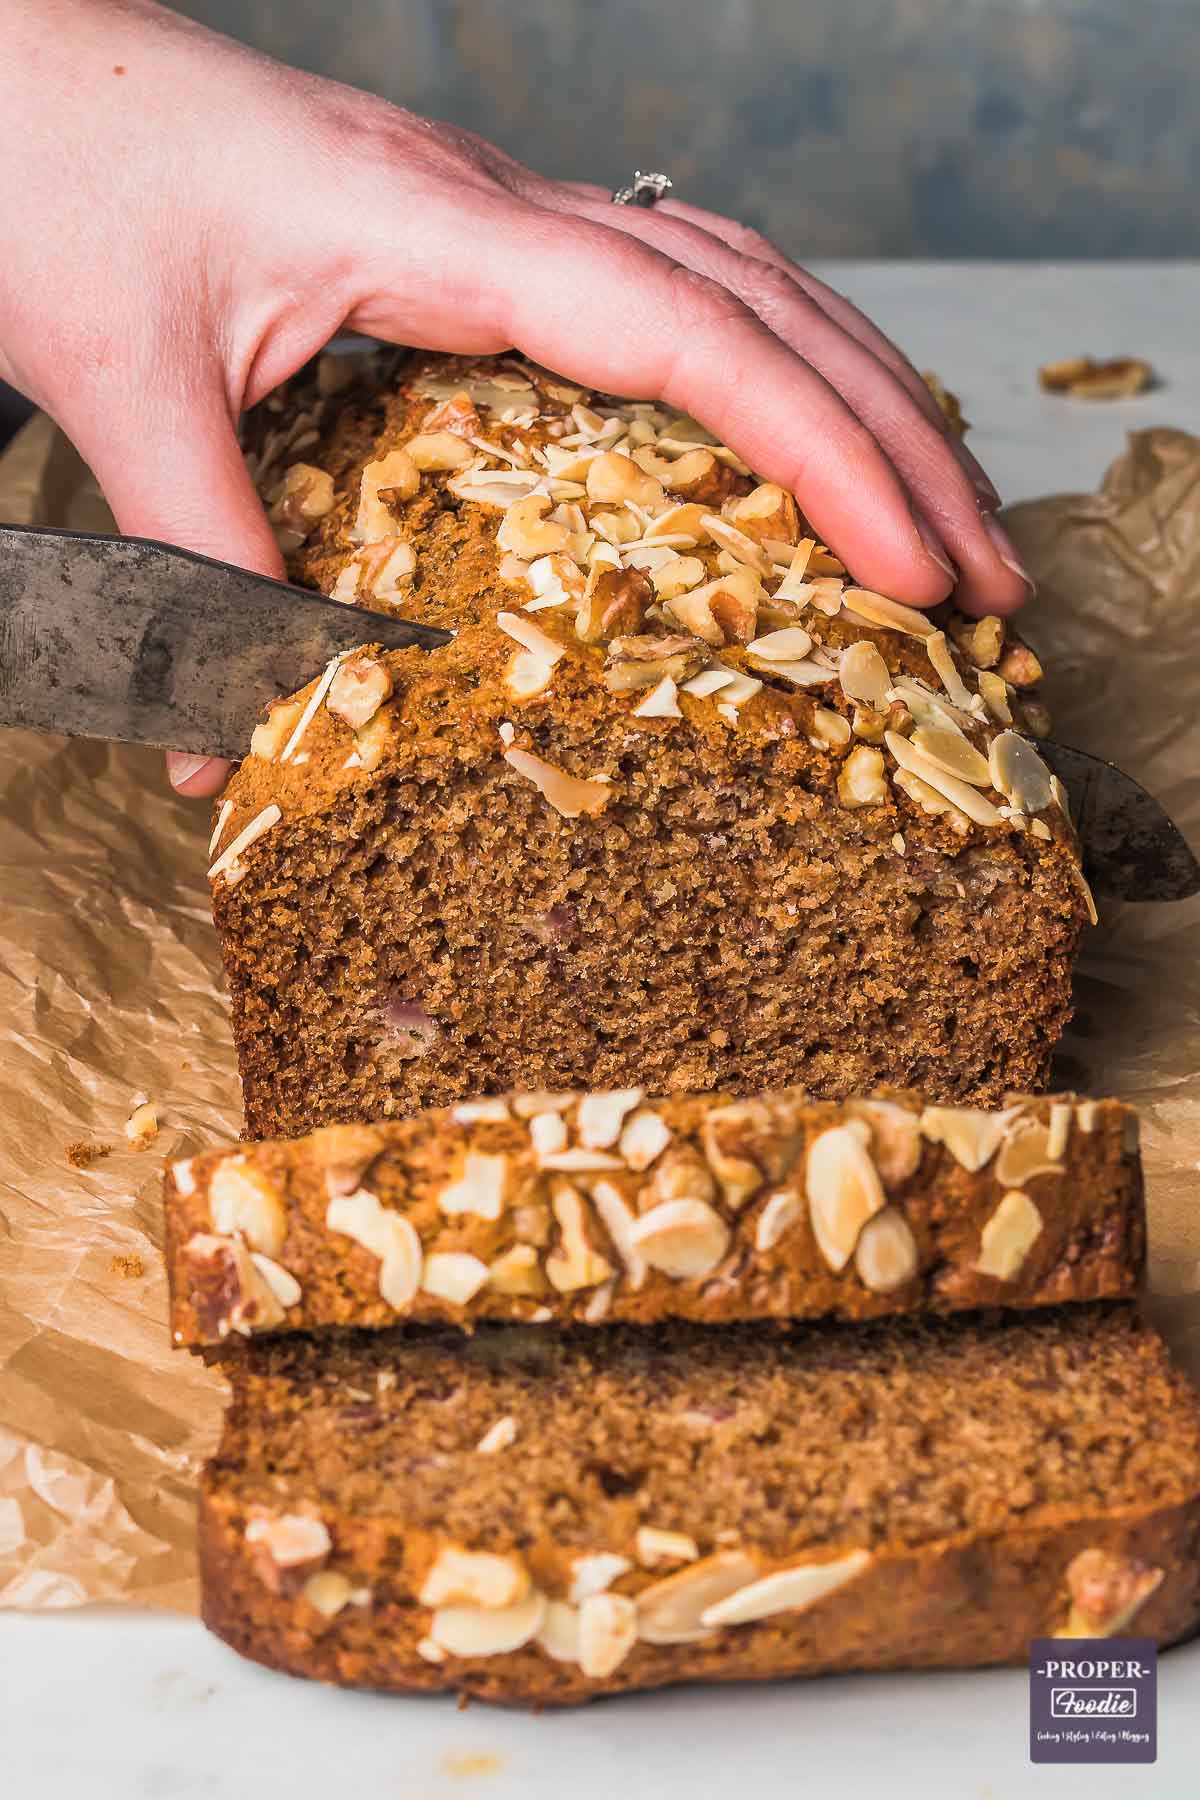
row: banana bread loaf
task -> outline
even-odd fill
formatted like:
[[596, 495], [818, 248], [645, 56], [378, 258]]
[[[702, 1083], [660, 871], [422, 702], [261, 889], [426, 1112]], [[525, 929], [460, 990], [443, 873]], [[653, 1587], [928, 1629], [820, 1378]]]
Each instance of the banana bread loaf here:
[[729, 1680], [859, 1669], [955, 1667], [1021, 1659], [1035, 1635], [1102, 1635], [1128, 1627], [1168, 1644], [1200, 1623], [1200, 1402], [1151, 1330], [1121, 1306], [1051, 1310], [1018, 1320], [710, 1330], [692, 1325], [564, 1333], [486, 1326], [468, 1340], [416, 1328], [316, 1343], [302, 1336], [252, 1343], [228, 1361], [234, 1396], [219, 1453], [203, 1477], [200, 1531], [203, 1618], [241, 1653], [288, 1672], [381, 1689], [455, 1689], [500, 1702], [561, 1703], [683, 1680]]
[[1024, 1101], [998, 1113], [929, 1106], [902, 1092], [845, 1102], [812, 1102], [795, 1090], [738, 1101], [685, 1095], [652, 1102], [631, 1091], [495, 1097], [376, 1126], [329, 1126], [306, 1138], [207, 1152], [171, 1168], [165, 1190], [174, 1341], [216, 1345], [228, 1334], [480, 1319], [651, 1322], [674, 1316], [706, 1321], [958, 1311], [988, 1304], [1019, 1308], [1132, 1294], [1144, 1259], [1144, 1217], [1134, 1112], [1116, 1102]]
[[787, 493], [755, 480], [730, 450], [659, 406], [590, 395], [520, 361], [390, 357], [368, 361], [367, 380], [330, 361], [250, 422], [251, 457], [297, 579], [348, 602], [453, 629], [455, 641], [434, 653], [360, 651], [336, 661], [303, 692], [272, 707], [217, 814], [211, 882], [231, 994], [249, 1136], [294, 1136], [317, 1125], [391, 1116], [481, 1093], [574, 1086], [746, 1092], [798, 1084], [832, 1098], [894, 1081], [941, 1100], [999, 1104], [1007, 1091], [1039, 1092], [1068, 1010], [1072, 962], [1090, 904], [1063, 795], [1025, 734], [1046, 728], [1031, 689], [1038, 661], [998, 620], [916, 612], [859, 587], [812, 536]]

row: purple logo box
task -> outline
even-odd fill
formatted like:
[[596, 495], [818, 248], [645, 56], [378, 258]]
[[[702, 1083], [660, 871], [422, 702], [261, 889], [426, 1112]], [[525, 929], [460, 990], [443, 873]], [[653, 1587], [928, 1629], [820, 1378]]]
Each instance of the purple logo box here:
[[1030, 1648], [1030, 1760], [1034, 1763], [1113, 1764], [1154, 1763], [1157, 1755], [1157, 1646], [1151, 1638], [1117, 1637], [1035, 1639]]

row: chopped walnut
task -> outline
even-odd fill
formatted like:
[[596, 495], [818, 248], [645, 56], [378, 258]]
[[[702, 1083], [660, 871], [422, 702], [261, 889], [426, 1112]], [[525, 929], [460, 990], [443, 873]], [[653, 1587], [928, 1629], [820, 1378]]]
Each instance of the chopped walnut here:
[[609, 645], [604, 677], [607, 687], [614, 693], [655, 686], [666, 676], [681, 683], [697, 672], [707, 659], [706, 647], [698, 637], [677, 635], [664, 636], [644, 636], [615, 637]]
[[282, 549], [287, 551], [296, 549], [303, 543], [315, 527], [334, 507], [333, 478], [326, 472], [305, 463], [295, 463], [285, 473], [282, 484], [269, 515]]
[[1037, 372], [1042, 391], [1088, 399], [1111, 399], [1128, 397], [1144, 390], [1153, 380], [1153, 367], [1144, 359], [1128, 356], [1099, 361], [1089, 356], [1078, 356], [1042, 365]]
[[393, 692], [393, 680], [387, 668], [379, 659], [358, 652], [342, 662], [330, 685], [326, 704], [328, 710], [356, 731], [366, 725]]
[[576, 617], [576, 632], [585, 642], [598, 643], [635, 635], [640, 631], [648, 606], [654, 602], [654, 588], [646, 573], [630, 568], [594, 570]]
[[395, 535], [395, 524], [392, 506], [412, 498], [419, 490], [421, 474], [405, 450], [399, 449], [365, 466], [361, 480], [359, 503], [354, 526], [349, 534], [352, 542], [359, 544], [372, 544]]

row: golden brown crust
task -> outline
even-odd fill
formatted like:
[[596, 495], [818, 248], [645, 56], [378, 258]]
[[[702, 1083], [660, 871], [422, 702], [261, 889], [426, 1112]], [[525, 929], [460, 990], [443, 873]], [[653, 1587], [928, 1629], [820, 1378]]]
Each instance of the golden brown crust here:
[[[235, 1333], [489, 1320], [650, 1323], [675, 1316], [713, 1323], [760, 1318], [864, 1318], [995, 1305], [1018, 1308], [1130, 1295], [1138, 1288], [1144, 1256], [1144, 1218], [1134, 1113], [1117, 1102], [1029, 1101], [998, 1115], [930, 1108], [902, 1092], [844, 1104], [812, 1102], [796, 1091], [737, 1101], [706, 1095], [649, 1101], [636, 1089], [614, 1094], [520, 1096], [474, 1103], [377, 1126], [333, 1127], [303, 1139], [203, 1153], [167, 1172], [166, 1207], [174, 1341], [216, 1345]], [[855, 1184], [861, 1177], [870, 1186], [864, 1210]]]
[[[278, 1668], [344, 1684], [399, 1690], [453, 1689], [506, 1703], [557, 1704], [682, 1680], [750, 1679], [856, 1669], [962, 1667], [1022, 1659], [1033, 1636], [1132, 1629], [1169, 1644], [1200, 1623], [1200, 1410], [1153, 1334], [1121, 1310], [1086, 1308], [1019, 1322], [796, 1332], [630, 1331], [567, 1338], [510, 1330], [479, 1334], [468, 1359], [419, 1334], [365, 1337], [317, 1359], [314, 1347], [250, 1346], [233, 1369], [235, 1396], [220, 1454], [203, 1477], [200, 1535], [203, 1618], [241, 1653]], [[486, 1450], [480, 1428], [508, 1415], [508, 1445]]]
[[[1042, 727], [1028, 684], [1039, 666], [999, 620], [970, 625], [947, 608], [929, 620], [851, 587], [778, 491], [754, 486], [723, 446], [697, 446], [724, 474], [703, 503], [669, 487], [694, 452], [663, 413], [602, 400], [579, 410], [578, 390], [517, 366], [443, 360], [378, 373], [385, 390], [296, 402], [315, 468], [275, 504], [292, 542], [328, 474], [331, 503], [291, 562], [296, 578], [371, 606], [456, 630], [445, 649], [367, 655], [352, 678], [333, 669], [270, 717], [230, 786], [214, 843], [214, 905], [228, 972], [250, 1134], [291, 1136], [316, 1124], [401, 1113], [482, 1090], [645, 1081], [657, 1091], [805, 1086], [831, 1096], [900, 1080], [942, 1097], [998, 1102], [1006, 1090], [1039, 1091], [1069, 1007], [1070, 970], [1087, 908], [1073, 831], [1031, 749], [1002, 723]], [[514, 494], [541, 473], [554, 511], [487, 504], [469, 482], [515, 476]], [[260, 478], [271, 496], [291, 455], [276, 432], [259, 447]], [[592, 474], [602, 457], [648, 502], [637, 515]], [[439, 434], [481, 465], [479, 472], [435, 466], [447, 451], [416, 448]], [[626, 542], [672, 509], [674, 550]], [[471, 419], [438, 420], [464, 386], [477, 400]], [[568, 545], [531, 560], [505, 547], [538, 542]], [[631, 456], [602, 449], [618, 429]]]

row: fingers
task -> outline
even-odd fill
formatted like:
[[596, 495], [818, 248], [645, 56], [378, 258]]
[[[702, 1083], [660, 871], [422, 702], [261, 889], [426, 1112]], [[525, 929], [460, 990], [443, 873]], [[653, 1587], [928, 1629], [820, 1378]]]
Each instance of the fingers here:
[[658, 210], [613, 207], [618, 229], [652, 245], [723, 285], [746, 303], [772, 332], [821, 374], [869, 430], [900, 474], [931, 549], [947, 551], [959, 571], [958, 602], [969, 612], [1011, 612], [1033, 592], [1010, 544], [980, 517], [978, 494], [945, 434], [940, 415], [935, 423], [928, 410], [937, 407], [921, 382], [923, 401], [918, 405], [910, 389], [861, 341], [843, 329], [797, 285], [785, 268], [742, 256], [716, 237], [687, 221]]
[[[986, 511], [1000, 506], [1000, 495], [980, 463], [953, 431], [924, 380], [906, 355], [854, 304], [809, 271], [797, 265], [760, 233], [722, 215], [667, 197], [652, 210], [657, 214], [675, 217], [703, 229], [743, 256], [781, 268], [831, 319], [881, 361], [911, 394], [912, 398], [946, 437], [952, 452], [964, 467]], [[602, 189], [590, 184], [563, 184], [568, 190], [595, 205], [609, 199]]]
[[[97, 406], [95, 419], [72, 420], [65, 408], [62, 420], [98, 479], [122, 533], [156, 539], [274, 576], [283, 575], [280, 551], [244, 464], [225, 397], [215, 388], [131, 408], [127, 396], [111, 408]], [[172, 787], [189, 797], [205, 797], [220, 791], [231, 765], [220, 759], [169, 751], [166, 764]], [[120, 433], [110, 430], [114, 419], [124, 422]]]
[[915, 605], [931, 605], [949, 593], [954, 571], [922, 540], [902, 480], [866, 425], [819, 374], [729, 288], [611, 225], [510, 201], [500, 210], [493, 201], [479, 221], [464, 221], [460, 207], [443, 239], [428, 213], [416, 228], [423, 235], [416, 258], [408, 242], [378, 272], [375, 289], [354, 309], [351, 323], [393, 339], [430, 347], [480, 351], [514, 345], [539, 362], [600, 390], [656, 398], [699, 418], [764, 477], [794, 492], [813, 526], [864, 583]]

